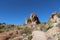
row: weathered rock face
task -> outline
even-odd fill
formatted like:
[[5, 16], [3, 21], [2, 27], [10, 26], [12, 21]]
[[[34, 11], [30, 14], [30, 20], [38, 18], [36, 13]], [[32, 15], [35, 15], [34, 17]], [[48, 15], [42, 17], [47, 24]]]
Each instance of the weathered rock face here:
[[54, 16], [57, 16], [57, 13], [55, 11], [53, 14], [52, 12], [51, 18], [53, 18], [54, 20]]
[[55, 26], [53, 27], [47, 31], [47, 35], [49, 40], [58, 40], [58, 36], [60, 35], [60, 25], [58, 23], [57, 25], [53, 25]]
[[32, 33], [33, 37], [32, 40], [47, 40], [47, 36], [46, 36], [45, 32], [41, 31], [33, 31]]
[[57, 22], [58, 16], [57, 18], [57, 13], [56, 12], [52, 13], [52, 14], [50, 18], [50, 22], [51, 21], [55, 23]]
[[27, 17], [26, 20], [26, 24], [39, 24], [40, 23], [38, 18], [36, 14], [31, 14], [29, 20]]
[[34, 21], [37, 19], [37, 15], [35, 14], [31, 14], [30, 17], [31, 20]]
[[55, 11], [53, 14], [52, 12], [52, 14], [49, 21], [51, 21], [55, 23], [60, 23], [60, 19]]
[[30, 18], [33, 23], [38, 24], [40, 23], [38, 18], [36, 14], [31, 14]]

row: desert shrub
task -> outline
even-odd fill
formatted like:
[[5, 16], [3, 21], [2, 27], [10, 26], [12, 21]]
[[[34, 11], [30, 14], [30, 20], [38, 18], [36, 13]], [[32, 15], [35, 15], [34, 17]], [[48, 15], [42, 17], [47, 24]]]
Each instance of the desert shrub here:
[[16, 29], [16, 26], [12, 25], [6, 25], [6, 27], [5, 28], [9, 30], [13, 30]]
[[21, 34], [26, 34], [27, 35], [31, 34], [31, 30], [29, 28], [25, 27], [21, 32]]
[[4, 31], [0, 29], [0, 33], [4, 32]]
[[46, 31], [53, 27], [53, 22], [50, 21], [50, 23], [49, 21], [45, 27], [45, 31]]
[[28, 36], [28, 40], [31, 40], [32, 38], [32, 36]]
[[4, 28], [5, 26], [4, 25], [0, 25], [0, 29]]
[[23, 26], [21, 27], [22, 26], [17, 26], [16, 29], [19, 30], [23, 30]]
[[51, 27], [53, 26], [53, 22], [50, 21], [48, 24], [50, 28]]
[[19, 30], [22, 28], [18, 27], [16, 28]]

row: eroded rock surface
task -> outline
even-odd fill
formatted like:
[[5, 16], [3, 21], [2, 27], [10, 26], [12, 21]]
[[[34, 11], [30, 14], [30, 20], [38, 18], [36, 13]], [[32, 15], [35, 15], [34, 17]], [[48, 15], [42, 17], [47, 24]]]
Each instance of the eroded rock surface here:
[[47, 40], [47, 36], [46, 36], [45, 32], [41, 31], [33, 31], [32, 33], [33, 37], [32, 40]]
[[37, 16], [37, 15], [32, 13], [30, 16], [30, 18], [26, 18], [26, 24], [40, 24], [40, 22]]

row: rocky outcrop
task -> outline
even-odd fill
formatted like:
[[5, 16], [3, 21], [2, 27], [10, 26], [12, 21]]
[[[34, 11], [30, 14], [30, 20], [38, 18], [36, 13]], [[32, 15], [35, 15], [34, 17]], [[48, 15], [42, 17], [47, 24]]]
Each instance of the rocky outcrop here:
[[37, 16], [37, 15], [32, 13], [30, 16], [30, 18], [26, 18], [26, 24], [40, 24], [40, 22]]
[[50, 17], [49, 21], [51, 21], [55, 23], [58, 23], [56, 22], [60, 23], [60, 19], [57, 14], [59, 14], [55, 12], [53, 13], [52, 14]]
[[54, 22], [53, 23], [53, 27], [49, 29], [46, 33], [48, 37], [48, 40], [58, 40], [59, 38], [58, 37], [60, 34], [60, 21], [59, 23], [60, 18], [58, 18], [57, 13], [53, 13], [50, 18], [50, 21]]
[[57, 14], [55, 11], [53, 14], [52, 12], [52, 16], [51, 14], [49, 21], [51, 21], [55, 23], [57, 22], [57, 17], [58, 19]]

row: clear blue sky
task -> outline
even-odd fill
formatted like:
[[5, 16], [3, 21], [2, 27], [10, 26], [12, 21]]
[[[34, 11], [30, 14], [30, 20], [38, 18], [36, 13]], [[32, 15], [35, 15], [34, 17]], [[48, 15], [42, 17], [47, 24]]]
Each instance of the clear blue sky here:
[[4, 22], [8, 24], [24, 24], [25, 22], [25, 18], [29, 18], [29, 17], [32, 12], [37, 14], [37, 16], [38, 16], [40, 21], [44, 22], [48, 20], [52, 12], [57, 11], [59, 11], [60, 5], [60, 0], [0, 0], [0, 22]]

